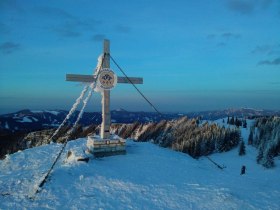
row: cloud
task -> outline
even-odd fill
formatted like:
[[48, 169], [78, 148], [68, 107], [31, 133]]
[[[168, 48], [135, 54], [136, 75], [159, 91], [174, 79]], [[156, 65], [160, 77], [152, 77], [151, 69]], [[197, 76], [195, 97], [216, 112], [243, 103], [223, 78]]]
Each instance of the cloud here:
[[256, 54], [265, 54], [270, 55], [275, 54], [279, 54], [280, 50], [280, 44], [276, 44], [272, 45], [266, 44], [268, 45], [259, 45], [254, 48], [251, 52], [251, 53]]
[[236, 38], [240, 38], [240, 36], [242, 35], [229, 32], [228, 32], [221, 34], [222, 37], [228, 39], [233, 38], [238, 39]]
[[10, 32], [10, 30], [9, 26], [5, 24], [0, 22], [0, 34], [6, 34]]
[[107, 37], [103, 34], [95, 34], [92, 38], [93, 41], [98, 42], [102, 41]]
[[66, 19], [77, 19], [74, 16], [62, 9], [53, 7], [38, 7], [34, 9], [41, 14], [46, 16], [51, 17]]
[[9, 54], [14, 52], [20, 49], [21, 45], [19, 43], [9, 42], [5, 42], [1, 44], [0, 47], [0, 51], [4, 54]]
[[119, 25], [118, 24], [115, 28], [116, 31], [120, 33], [129, 33], [131, 30], [131, 28], [127, 26]]
[[224, 42], [220, 42], [216, 45], [219, 47], [223, 47], [226, 46], [226, 43]]
[[280, 82], [270, 82], [267, 84], [274, 85], [280, 85]]
[[228, 3], [228, 5], [229, 9], [230, 9], [236, 12], [243, 14], [247, 14], [252, 13], [255, 7], [255, 5], [254, 1], [246, 0], [229, 0]]
[[224, 47], [231, 41], [235, 39], [239, 39], [241, 36], [240, 34], [231, 32], [224, 32], [222, 33], [218, 33], [216, 34], [212, 33], [207, 35], [207, 39], [211, 40], [215, 40], [213, 41], [217, 42], [217, 46], [220, 47]]
[[256, 9], [260, 8], [261, 9], [266, 9], [270, 6], [273, 1], [274, 0], [228, 0], [227, 3], [227, 7], [231, 10], [238, 13], [243, 14], [249, 14], [253, 13]]
[[229, 32], [225, 32], [221, 33], [217, 33], [217, 34], [212, 33], [207, 35], [207, 39], [212, 39], [217, 38], [228, 39], [226, 40], [231, 39], [237, 39], [241, 37], [241, 35], [237, 33]]
[[56, 27], [52, 29], [55, 32], [61, 37], [70, 38], [75, 38], [80, 36], [81, 34], [77, 31], [71, 29], [73, 28], [69, 27]]
[[55, 23], [51, 23], [51, 31], [55, 32], [58, 36], [63, 37], [69, 37], [73, 38], [81, 36], [83, 31], [88, 30], [86, 31], [90, 31], [95, 30], [96, 26], [97, 25], [101, 23], [102, 22], [91, 18], [79, 18], [72, 14], [62, 9], [54, 7], [37, 7], [36, 6], [35, 11], [45, 18], [46, 18], [50, 21], [52, 21]]
[[268, 8], [271, 4], [272, 4], [273, 0], [261, 0], [260, 3], [261, 8], [264, 9]]
[[20, 5], [18, 1], [14, 0], [1, 0], [0, 3], [0, 12], [1, 10], [4, 11], [11, 11], [20, 12], [18, 13], [24, 12], [23, 8]]
[[278, 58], [277, 58], [273, 60], [264, 60], [259, 62], [258, 65], [280, 65], [280, 57]]
[[208, 34], [207, 37], [207, 39], [213, 39], [217, 36], [214, 34]]

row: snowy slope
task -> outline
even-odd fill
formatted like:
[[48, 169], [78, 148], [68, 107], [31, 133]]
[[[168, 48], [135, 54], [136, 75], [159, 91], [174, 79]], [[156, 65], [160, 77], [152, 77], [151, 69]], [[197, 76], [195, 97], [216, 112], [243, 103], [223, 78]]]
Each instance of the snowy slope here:
[[[205, 158], [195, 160], [185, 154], [159, 147], [151, 143], [139, 143], [127, 141], [127, 155], [113, 156], [100, 159], [91, 159], [89, 163], [77, 162], [71, 157], [67, 162], [64, 154], [56, 166], [49, 180], [33, 201], [27, 198], [32, 195], [43, 174], [50, 166], [61, 146], [60, 144], [47, 145], [15, 153], [4, 160], [0, 162], [0, 193], [0, 209], [113, 209], [280, 209], [280, 159], [275, 160], [278, 167], [268, 170], [255, 163], [256, 152], [254, 148], [247, 146], [247, 155], [240, 157], [236, 149], [226, 153], [212, 155], [211, 158], [217, 162], [226, 166], [224, 170], [219, 169]], [[85, 138], [67, 143], [66, 153], [70, 148], [77, 157], [81, 155], [86, 143]], [[240, 169], [242, 165], [247, 165], [247, 174], [240, 177]]]

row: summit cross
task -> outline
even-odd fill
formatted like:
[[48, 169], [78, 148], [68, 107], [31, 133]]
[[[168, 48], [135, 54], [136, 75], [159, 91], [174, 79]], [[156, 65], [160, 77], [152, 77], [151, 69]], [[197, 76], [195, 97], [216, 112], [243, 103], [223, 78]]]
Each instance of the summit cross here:
[[70, 74], [66, 74], [66, 81], [89, 83], [95, 82], [99, 83], [99, 88], [101, 89], [102, 99], [102, 121], [100, 135], [102, 140], [110, 139], [110, 127], [111, 123], [110, 102], [110, 91], [117, 83], [130, 84], [130, 83], [135, 84], [143, 84], [143, 78], [135, 77], [122, 77], [116, 76], [114, 72], [110, 68], [110, 40], [104, 40], [103, 47], [103, 60], [101, 68], [99, 72], [94, 72], [98, 74], [90, 75]]

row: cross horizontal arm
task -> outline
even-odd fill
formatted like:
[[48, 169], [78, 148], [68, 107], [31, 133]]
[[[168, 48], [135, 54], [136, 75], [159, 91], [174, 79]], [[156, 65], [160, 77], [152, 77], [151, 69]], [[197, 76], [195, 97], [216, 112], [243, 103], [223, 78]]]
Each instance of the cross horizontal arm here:
[[135, 77], [129, 77], [129, 79], [125, 77], [118, 77], [118, 83], [130, 83], [132, 82], [134, 84], [143, 84], [143, 78]]
[[93, 75], [86, 75], [70, 74], [66, 74], [66, 81], [80, 82], [84, 82], [91, 83], [95, 81], [96, 79], [97, 78]]
[[[66, 74], [66, 81], [81, 82], [91, 83], [95, 81], [96, 80], [96, 76], [92, 75], [86, 75], [70, 74]], [[118, 77], [118, 83], [130, 83], [132, 82], [134, 84], [143, 84], [143, 78], [135, 77], [129, 77], [129, 81], [126, 77]]]

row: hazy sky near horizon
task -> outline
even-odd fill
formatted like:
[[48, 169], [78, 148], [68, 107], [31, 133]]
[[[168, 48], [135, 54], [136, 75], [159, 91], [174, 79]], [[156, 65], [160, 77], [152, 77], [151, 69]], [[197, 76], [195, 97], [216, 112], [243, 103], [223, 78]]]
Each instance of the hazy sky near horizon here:
[[[274, 0], [168, 0], [121, 0], [117, 1], [75, 0], [0, 0], [0, 114], [27, 108], [32, 109], [69, 109], [84, 87], [80, 84], [65, 82], [65, 73], [91, 74], [97, 63], [97, 57], [102, 53], [102, 43], [104, 38], [111, 40], [111, 55], [126, 72], [129, 76], [142, 76], [145, 84], [137, 86], [155, 105], [161, 111], [183, 112], [241, 107], [248, 107], [266, 109], [280, 109], [280, 0]], [[119, 84], [111, 93], [112, 97], [111, 109], [122, 108], [129, 110], [154, 111], [130, 85]], [[87, 111], [100, 111], [100, 95], [94, 94]], [[117, 74], [121, 74], [111, 62], [111, 67]]]

